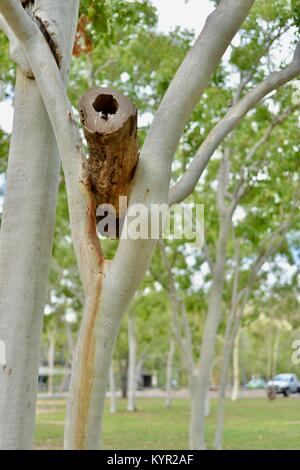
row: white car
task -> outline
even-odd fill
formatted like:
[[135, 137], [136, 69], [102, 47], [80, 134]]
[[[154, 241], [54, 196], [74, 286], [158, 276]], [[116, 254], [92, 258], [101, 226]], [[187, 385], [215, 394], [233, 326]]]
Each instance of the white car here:
[[268, 382], [268, 387], [272, 387], [275, 388], [276, 393], [280, 394], [281, 392], [285, 397], [289, 397], [290, 393], [295, 393], [299, 392], [300, 394], [300, 384], [296, 375], [295, 374], [287, 373], [283, 373], [285, 374], [280, 374], [275, 376], [273, 379]]

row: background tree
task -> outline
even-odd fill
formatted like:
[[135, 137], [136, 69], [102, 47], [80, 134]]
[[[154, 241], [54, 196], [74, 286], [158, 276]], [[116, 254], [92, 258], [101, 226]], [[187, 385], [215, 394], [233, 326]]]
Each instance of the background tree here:
[[[34, 24], [16, 1], [0, 1], [0, 8], [13, 32], [23, 45], [53, 127], [61, 156], [66, 182], [74, 248], [84, 291], [84, 312], [73, 370], [66, 430], [66, 448], [98, 448], [101, 429], [102, 412], [114, 345], [122, 318], [147, 268], [154, 246], [154, 240], [121, 240], [112, 261], [104, 258], [95, 237], [90, 237], [95, 221], [89, 210], [91, 206], [90, 193], [86, 202], [77, 184], [78, 176], [78, 163], [84, 158], [70, 103], [60, 83], [56, 64], [47, 44]], [[245, 94], [215, 126], [203, 142], [192, 163], [188, 168], [183, 179], [179, 180], [168, 195], [172, 160], [180, 138], [196, 104], [200, 98], [224, 52], [252, 6], [253, 1], [234, 2], [230, 0], [223, 0], [207, 22], [202, 33], [186, 57], [165, 93], [143, 145], [130, 200], [131, 204], [143, 200], [148, 208], [152, 204], [169, 200], [170, 204], [182, 200], [191, 193], [214, 151], [226, 136], [241, 120], [243, 116], [270, 92], [299, 74], [299, 55], [297, 51], [291, 64], [279, 72], [257, 76], [257, 84], [248, 80], [245, 86]], [[81, 16], [78, 33], [81, 46], [89, 55], [91, 51], [90, 41], [86, 34], [86, 19]], [[90, 15], [96, 21], [95, 4], [90, 4], [91, 10], [86, 12], [82, 11], [82, 15]], [[88, 346], [88, 362], [81, 351], [87, 351], [87, 345], [93, 345], [92, 351]], [[99, 2], [104, 19], [106, 2]], [[198, 448], [202, 441], [196, 438], [192, 445]], [[269, 23], [278, 21], [272, 16]], [[89, 81], [94, 78], [89, 73]], [[92, 339], [88, 334], [92, 330]], [[112, 9], [116, 2], [111, 2]]]

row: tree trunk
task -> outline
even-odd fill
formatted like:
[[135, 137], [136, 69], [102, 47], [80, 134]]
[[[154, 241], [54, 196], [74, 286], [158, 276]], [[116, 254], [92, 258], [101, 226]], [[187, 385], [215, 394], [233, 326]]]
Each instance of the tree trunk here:
[[190, 439], [191, 449], [205, 449], [205, 436], [204, 432], [205, 420], [205, 405], [209, 389], [211, 369], [213, 363], [216, 337], [221, 318], [221, 305], [224, 280], [224, 275], [227, 243], [229, 232], [229, 220], [225, 217], [221, 219], [221, 225], [217, 248], [217, 256], [215, 265], [213, 279], [209, 299], [208, 313], [202, 340], [199, 370], [199, 378], [196, 383], [197, 393], [197, 403], [192, 406], [192, 410], [197, 409], [198, 415], [196, 421], [192, 415], [191, 417], [190, 433], [191, 431]]
[[136, 390], [137, 392], [140, 381], [141, 376], [145, 358], [145, 353], [143, 352], [140, 357], [139, 361], [137, 363], [136, 369], [136, 373], [135, 375], [136, 379], [135, 384]]
[[218, 400], [217, 420], [215, 438], [215, 449], [222, 449], [223, 432], [224, 426], [225, 408], [226, 388], [229, 368], [235, 342], [238, 332], [238, 327], [241, 317], [243, 311], [243, 307], [241, 307], [234, 325], [233, 326], [231, 321], [228, 329], [226, 328], [225, 342], [224, 349], [224, 356], [222, 368], [220, 384]]
[[[201, 432], [201, 428], [200, 417], [203, 412], [202, 408], [202, 404], [199, 399], [199, 392], [201, 385], [199, 381], [199, 377], [194, 377], [191, 381], [189, 388], [190, 389], [191, 407], [190, 413], [189, 434], [189, 450], [198, 450], [200, 447], [199, 437]], [[204, 416], [205, 414], [205, 408], [204, 410]]]
[[267, 379], [271, 379], [273, 367], [272, 362], [273, 356], [272, 358], [272, 353], [273, 333], [273, 327], [271, 321], [268, 326], [267, 339], [267, 368], [266, 373]]
[[[43, 311], [47, 293], [47, 283], [54, 228], [56, 198], [59, 179], [59, 160], [57, 147], [49, 119], [35, 81], [27, 78], [19, 69], [17, 75], [13, 129], [10, 147], [5, 200], [1, 228], [0, 251], [0, 278], [1, 324], [0, 340], [4, 342], [6, 353], [6, 362], [0, 373], [0, 449], [31, 449], [33, 441], [34, 423]], [[70, 61], [77, 14], [77, 1], [55, 2], [51, 0], [36, 1], [41, 18], [50, 17], [49, 24], [55, 24], [56, 31], [60, 36], [59, 45], [63, 53], [61, 72], [65, 80]]]
[[110, 411], [111, 413], [115, 413], [117, 410], [116, 387], [115, 389], [115, 376], [114, 372], [113, 365], [111, 365], [110, 372], [109, 381], [110, 401]]
[[205, 417], [211, 416], [210, 415], [211, 403], [209, 391], [208, 390], [205, 402]]
[[127, 389], [127, 396], [128, 400], [127, 405], [127, 410], [133, 412], [131, 411], [136, 411], [136, 389], [137, 385], [136, 381], [137, 357], [137, 342], [136, 337], [135, 320], [133, 312], [129, 312], [128, 317], [128, 334], [129, 356], [128, 372]]
[[215, 437], [215, 449], [221, 449], [223, 436], [224, 419], [225, 411], [226, 386], [227, 384], [228, 372], [232, 350], [232, 344], [234, 340], [234, 322], [236, 314], [237, 288], [238, 277], [236, 277], [238, 270], [236, 272], [233, 290], [232, 304], [230, 312], [226, 322], [226, 325], [224, 341], [223, 356], [220, 381], [219, 388], [218, 398], [217, 419]]
[[223, 430], [224, 426], [225, 406], [226, 391], [227, 379], [227, 369], [225, 369], [226, 365], [224, 360], [224, 362], [219, 388], [218, 399], [217, 420], [215, 438], [215, 449], [221, 449], [222, 447]]
[[276, 374], [278, 360], [279, 354], [280, 335], [280, 329], [277, 325], [275, 326], [276, 330], [274, 344], [273, 352], [272, 367], [272, 376], [273, 378]]
[[53, 235], [56, 199], [59, 177], [59, 161], [57, 148], [51, 127], [41, 98], [34, 80], [27, 79], [19, 69], [17, 75], [13, 129], [10, 147], [5, 201], [1, 228], [0, 255], [1, 339], [6, 347], [6, 365], [1, 367], [0, 380], [0, 449], [30, 449], [32, 445], [34, 426], [42, 321], [47, 292], [47, 282]]
[[128, 360], [123, 360], [125, 359], [121, 360], [120, 369], [120, 373], [121, 391], [121, 395], [122, 399], [127, 399], [127, 387], [128, 367]]
[[54, 392], [54, 386], [53, 388], [54, 382], [53, 384], [54, 378], [55, 357], [55, 346], [56, 342], [55, 337], [55, 333], [51, 331], [48, 335], [49, 344], [48, 349], [48, 395], [52, 396]]
[[166, 408], [170, 408], [172, 404], [172, 386], [173, 362], [175, 351], [175, 341], [173, 337], [174, 336], [171, 336], [169, 346], [169, 350], [167, 356], [166, 378], [166, 397], [165, 406]]
[[67, 340], [67, 353], [65, 359], [64, 371], [64, 375], [58, 388], [59, 392], [63, 392], [69, 389], [71, 370], [71, 366], [74, 352], [75, 348], [75, 344], [73, 336], [72, 329], [70, 324], [66, 319], [64, 323], [65, 325], [65, 332]]
[[[73, 241], [86, 296], [86, 303], [73, 365], [70, 396], [68, 401], [65, 440], [65, 448], [90, 449], [100, 447], [103, 409], [113, 350], [122, 318], [149, 264], [155, 243], [152, 239], [121, 239], [113, 261], [104, 260], [95, 231], [95, 218], [93, 214], [91, 187], [87, 182], [80, 186], [87, 196], [87, 202], [83, 198], [78, 185], [78, 167], [83, 160], [82, 144], [66, 93], [61, 86], [55, 62], [45, 41], [41, 41], [37, 28], [24, 14], [18, 1], [8, 6], [6, 0], [0, 0], [1, 12], [12, 28], [16, 36], [21, 39], [44, 100], [60, 149], [66, 179]], [[224, 52], [253, 4], [255, 0], [224, 0], [210, 16], [195, 44], [184, 60], [173, 79], [159, 107], [142, 149], [129, 204], [143, 201], [146, 210], [150, 211], [152, 204], [167, 203], [173, 157], [185, 126], [193, 110], [209, 81]], [[148, 211], [144, 218], [148, 220]]]
[[239, 331], [234, 341], [233, 354], [233, 382], [232, 395], [231, 397], [232, 401], [237, 401], [237, 400], [239, 396], [240, 374], [239, 369], [239, 349], [240, 337], [240, 333]]

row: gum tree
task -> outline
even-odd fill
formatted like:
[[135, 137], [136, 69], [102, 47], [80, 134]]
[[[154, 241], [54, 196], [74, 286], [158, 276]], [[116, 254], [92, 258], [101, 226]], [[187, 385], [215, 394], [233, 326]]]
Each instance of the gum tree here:
[[[9, 36], [12, 57], [18, 64], [15, 94], [13, 131], [10, 146], [6, 186], [6, 194], [1, 225], [0, 250], [0, 297], [1, 301], [0, 314], [0, 339], [5, 346], [5, 362], [1, 365], [0, 380], [1, 395], [0, 402], [0, 447], [26, 449], [32, 446], [33, 437], [42, 318], [47, 292], [47, 283], [54, 227], [55, 209], [60, 167], [58, 150], [47, 112], [23, 50], [5, 21], [1, 18], [0, 24]], [[60, 79], [64, 87], [67, 82], [70, 63], [73, 39], [76, 27], [78, 2], [71, 0], [63, 2], [37, 0], [36, 2], [22, 2], [30, 15], [34, 18], [39, 18], [40, 26], [47, 25], [42, 32], [48, 32], [55, 40], [56, 48], [55, 55], [60, 67]]]
[[[22, 44], [21, 57], [26, 59], [42, 97], [54, 132], [62, 162], [66, 183], [73, 243], [85, 297], [84, 311], [73, 366], [65, 432], [65, 449], [92, 449], [101, 447], [102, 414], [113, 349], [122, 318], [148, 266], [156, 240], [130, 239], [121, 239], [113, 260], [109, 261], [104, 257], [96, 232], [96, 208], [101, 192], [96, 195], [85, 170], [88, 164], [70, 102], [63, 85], [55, 57], [49, 46], [56, 48], [55, 36], [43, 36], [38, 22], [34, 21], [17, 0], [0, 0], [0, 11], [18, 43]], [[192, 164], [182, 179], [169, 191], [172, 160], [185, 126], [195, 106], [208, 84], [215, 69], [253, 4], [254, 0], [222, 0], [216, 9], [208, 18], [203, 30], [176, 73], [159, 106], [140, 153], [139, 160], [132, 183], [129, 208], [134, 203], [142, 203], [149, 210], [152, 204], [173, 203], [180, 201], [192, 192], [202, 172], [214, 151], [225, 137], [251, 108], [268, 93], [297, 76], [300, 68], [298, 49], [291, 65], [280, 71], [269, 76], [235, 104], [224, 119], [220, 121], [201, 147]], [[121, 104], [123, 99], [112, 91], [104, 104], [101, 91], [94, 111], [102, 112], [109, 126], [113, 126], [121, 120], [115, 105], [107, 107], [107, 102]], [[11, 440], [3, 443], [3, 447], [19, 446], [13, 434]], [[62, 17], [74, 20], [76, 16], [70, 13]], [[10, 359], [8, 355], [6, 370], [10, 370]], [[5, 379], [10, 382], [11, 374]], [[198, 448], [199, 442], [192, 444]]]

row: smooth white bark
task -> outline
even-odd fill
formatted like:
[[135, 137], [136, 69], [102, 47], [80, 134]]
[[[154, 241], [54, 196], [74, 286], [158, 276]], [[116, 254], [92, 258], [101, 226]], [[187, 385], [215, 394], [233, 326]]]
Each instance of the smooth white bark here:
[[[0, 0], [0, 9], [14, 33], [24, 46], [33, 72], [42, 95], [55, 133], [63, 163], [67, 186], [73, 240], [87, 299], [84, 316], [74, 363], [67, 417], [65, 443], [66, 448], [79, 448], [92, 449], [100, 446], [103, 407], [113, 349], [121, 320], [148, 266], [155, 243], [151, 240], [121, 240], [114, 261], [103, 263], [100, 274], [98, 263], [93, 264], [91, 252], [89, 258], [91, 265], [83, 264], [80, 255], [82, 237], [85, 233], [86, 207], [85, 201], [77, 186], [78, 168], [82, 160], [79, 135], [74, 125], [70, 104], [62, 87], [53, 58], [35, 25], [27, 19], [16, 0], [5, 1]], [[142, 150], [130, 202], [143, 202], [148, 209], [152, 203], [167, 203], [172, 159], [185, 125], [194, 107], [207, 85], [218, 62], [252, 6], [254, 0], [223, 0], [215, 11], [208, 19], [203, 31], [176, 74], [158, 110]], [[95, 247], [85, 242], [85, 248], [93, 251]], [[96, 300], [92, 292], [93, 288], [100, 292]], [[92, 344], [87, 357], [87, 344]], [[95, 299], [100, 307], [96, 313]], [[96, 269], [96, 276], [90, 273]]]
[[127, 410], [132, 412], [137, 410], [136, 403], [136, 399], [137, 379], [136, 375], [137, 363], [137, 347], [136, 328], [134, 314], [132, 311], [129, 311], [128, 316], [128, 340], [129, 354], [128, 369], [127, 392]]
[[208, 391], [205, 402], [205, 417], [211, 416], [210, 415], [211, 407], [211, 403], [209, 391]]
[[235, 265], [232, 290], [231, 305], [230, 311], [228, 316], [226, 319], [226, 326], [224, 338], [224, 342], [222, 362], [219, 384], [218, 398], [217, 419], [215, 437], [215, 449], [221, 449], [224, 423], [225, 403], [227, 380], [227, 366], [229, 362], [231, 354], [231, 334], [236, 315], [237, 307], [238, 309], [239, 291], [240, 261], [240, 246], [239, 241], [236, 240], [234, 228], [232, 231], [235, 256]]
[[[290, 228], [292, 211], [271, 234], [266, 237], [262, 244], [262, 251], [257, 257], [251, 268], [250, 273], [245, 288], [240, 291], [238, 296], [236, 293], [236, 299], [226, 330], [224, 349], [224, 354], [221, 375], [219, 397], [217, 415], [217, 421], [215, 437], [215, 449], [221, 449], [222, 447], [225, 407], [225, 388], [235, 339], [238, 333], [243, 314], [252, 292], [259, 273], [264, 264], [272, 254], [276, 252], [282, 243], [285, 235]], [[292, 201], [291, 206], [294, 208], [295, 201]]]
[[[193, 376], [189, 389], [190, 393], [191, 401], [190, 417], [189, 426], [189, 449], [198, 450], [199, 447], [196, 433], [199, 425], [199, 418], [203, 412], [201, 403], [199, 399], [199, 390], [201, 389], [201, 385], [199, 377], [199, 370], [195, 370]], [[210, 415], [210, 399], [209, 390], [207, 390], [204, 407], [204, 416], [207, 417]]]
[[20, 68], [25, 76], [29, 78], [34, 78], [28, 61], [24, 49], [6, 22], [0, 14], [0, 28], [6, 35], [9, 41], [9, 45], [10, 57]]
[[[199, 445], [201, 450], [205, 448], [205, 438], [204, 434], [205, 420], [205, 402], [209, 388], [210, 380], [210, 372], [213, 360], [216, 337], [222, 314], [221, 305], [225, 273], [225, 267], [227, 244], [232, 218], [238, 204], [246, 191], [248, 180], [242, 177], [233, 192], [229, 195], [227, 188], [229, 180], [230, 146], [226, 146], [219, 171], [217, 198], [217, 206], [219, 214], [219, 232], [214, 263], [211, 262], [212, 282], [208, 304], [208, 313], [202, 339], [199, 372], [199, 393], [198, 397], [200, 402], [198, 409], [202, 411], [198, 421], [191, 423], [190, 428], [194, 434], [194, 449]], [[227, 377], [228, 363], [232, 349], [230, 330], [237, 306], [236, 292], [233, 293], [232, 310], [226, 329], [226, 334], [224, 354], [224, 360], [220, 388], [218, 420], [215, 445], [218, 449], [221, 445], [224, 416], [225, 389]], [[250, 163], [258, 149], [266, 143], [274, 128], [284, 121], [294, 110], [298, 105], [289, 108], [272, 122], [261, 139], [253, 147], [246, 156], [246, 161]], [[270, 254], [276, 244], [258, 257], [257, 263], [254, 267], [253, 278], [250, 278], [247, 293], [254, 282], [261, 265]], [[298, 65], [299, 45], [295, 53], [293, 64], [289, 67], [295, 69]], [[237, 289], [238, 277], [234, 284], [234, 290]], [[226, 197], [231, 199], [229, 203], [225, 203]], [[259, 170], [254, 165], [252, 171]], [[277, 235], [276, 230], [272, 237]]]
[[[43, 308], [46, 300], [48, 273], [54, 226], [56, 198], [59, 179], [59, 159], [57, 147], [49, 119], [35, 81], [27, 79], [19, 69], [17, 76], [13, 130], [10, 147], [5, 200], [0, 237], [0, 296], [1, 302], [0, 325], [0, 339], [4, 342], [6, 350], [6, 365], [0, 368], [0, 449], [28, 449], [32, 447], [34, 424]], [[65, 80], [70, 61], [72, 45], [69, 39], [73, 37], [71, 25], [62, 13], [62, 8], [57, 4], [53, 9], [53, 0], [44, 1], [42, 15], [50, 15], [62, 37], [68, 38], [61, 46], [64, 53], [62, 73]], [[65, 4], [73, 10], [74, 2], [68, 0]]]
[[193, 449], [205, 449], [205, 436], [204, 432], [205, 418], [205, 402], [209, 389], [211, 368], [213, 363], [216, 337], [222, 314], [221, 305], [224, 281], [226, 255], [230, 226], [230, 220], [227, 214], [221, 214], [220, 221], [220, 229], [216, 251], [216, 260], [214, 266], [214, 271], [211, 289], [210, 291], [208, 305], [208, 312], [201, 344], [198, 387], [198, 418], [196, 422], [192, 421], [190, 427], [192, 433], [191, 440]]
[[49, 343], [48, 348], [48, 373], [49, 371], [48, 380], [48, 390], [47, 390], [49, 395], [52, 396], [54, 392], [54, 377], [55, 357], [55, 349], [56, 343], [55, 332], [51, 331], [48, 335], [48, 339]]
[[117, 399], [116, 392], [115, 377], [113, 365], [111, 365], [109, 377], [109, 381], [110, 401], [110, 412], [112, 413], [116, 413], [117, 409]]
[[231, 399], [233, 401], [237, 401], [239, 396], [240, 379], [239, 358], [240, 333], [239, 331], [234, 341], [233, 354], [233, 383]]
[[173, 367], [173, 363], [175, 352], [175, 340], [172, 335], [170, 338], [169, 344], [169, 348], [167, 356], [166, 373], [166, 395], [165, 406], [166, 408], [170, 408], [172, 404], [172, 391]]
[[218, 397], [217, 420], [216, 426], [215, 441], [215, 448], [219, 450], [222, 448], [223, 432], [224, 427], [225, 407], [226, 389], [228, 376], [228, 372], [232, 350], [232, 327], [236, 313], [233, 309], [227, 323], [226, 328], [224, 343], [223, 358], [222, 365], [219, 388]]
[[275, 338], [273, 350], [272, 370], [272, 376], [274, 377], [276, 375], [278, 359], [279, 355], [280, 335], [280, 328], [277, 324], [276, 327]]
[[34, 81], [27, 79], [19, 69], [17, 75], [13, 130], [10, 147], [5, 200], [2, 220], [0, 242], [0, 295], [1, 303], [0, 326], [0, 339], [4, 342], [6, 350], [6, 365], [0, 368], [0, 449], [27, 449], [32, 447], [41, 335], [43, 311], [46, 299], [48, 272], [54, 227], [55, 209], [59, 177], [59, 156], [53, 133], [41, 97]]

